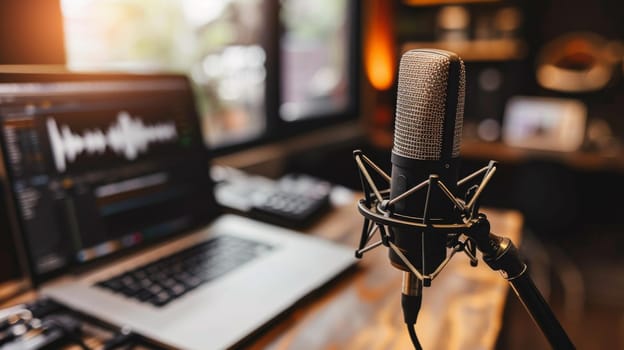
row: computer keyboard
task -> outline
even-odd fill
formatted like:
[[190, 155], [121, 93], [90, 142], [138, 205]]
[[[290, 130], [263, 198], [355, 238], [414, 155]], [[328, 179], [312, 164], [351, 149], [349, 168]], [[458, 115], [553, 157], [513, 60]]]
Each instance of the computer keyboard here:
[[215, 188], [215, 195], [218, 203], [226, 208], [238, 213], [255, 219], [290, 228], [301, 229], [311, 224], [331, 207], [330, 202], [330, 196], [333, 186], [327, 181], [309, 175], [297, 173], [287, 173], [275, 181], [264, 177], [247, 174], [235, 169], [220, 167], [213, 167], [213, 179], [218, 182]]
[[227, 273], [272, 249], [272, 246], [263, 243], [226, 235], [213, 238], [200, 244], [196, 245], [119, 275], [96, 283], [97, 286], [128, 297], [160, 307], [165, 305], [195, 288]]

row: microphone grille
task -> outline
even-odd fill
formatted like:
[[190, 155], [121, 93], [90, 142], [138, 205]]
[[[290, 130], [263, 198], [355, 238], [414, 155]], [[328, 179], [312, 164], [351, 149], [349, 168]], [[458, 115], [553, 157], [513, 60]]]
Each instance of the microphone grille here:
[[[455, 112], [450, 115], [453, 120], [454, 130], [446, 130], [453, 133], [451, 157], [459, 157], [463, 119], [465, 86], [465, 69], [463, 61], [453, 53], [441, 50], [412, 50], [403, 54], [400, 62], [398, 84], [393, 153], [408, 158], [423, 160], [441, 160], [445, 138], [445, 123], [449, 122], [446, 108], [452, 108]], [[449, 83], [452, 78], [457, 82], [457, 89], [450, 92], [456, 91], [456, 105], [449, 104]], [[451, 76], [451, 64], [459, 64], [458, 76]]]

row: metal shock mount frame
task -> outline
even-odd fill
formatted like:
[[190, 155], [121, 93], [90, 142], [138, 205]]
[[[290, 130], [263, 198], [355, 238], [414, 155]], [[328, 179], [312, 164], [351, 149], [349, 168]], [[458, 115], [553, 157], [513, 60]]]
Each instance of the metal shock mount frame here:
[[[517, 249], [510, 239], [490, 233], [490, 225], [485, 214], [479, 212], [481, 195], [496, 171], [497, 161], [490, 160], [487, 165], [458, 181], [457, 188], [467, 187], [464, 198], [460, 199], [440, 180], [438, 175], [432, 174], [425, 180], [391, 199], [390, 195], [391, 177], [359, 150], [355, 150], [353, 154], [358, 168], [364, 196], [358, 203], [358, 211], [365, 218], [358, 247], [354, 255], [361, 259], [365, 253], [383, 245], [394, 251], [411, 273], [426, 287], [430, 286], [432, 281], [444, 268], [456, 253], [463, 252], [469, 257], [471, 266], [477, 266], [478, 262], [476, 251], [481, 251], [485, 263], [495, 271], [500, 271], [528, 312], [554, 349], [575, 349], [575, 347], [535, 285], [527, 272], [527, 266], [520, 257]], [[451, 248], [450, 252], [439, 266], [431, 274], [425, 274], [416, 268], [394, 242], [393, 228], [413, 228], [426, 234], [447, 234], [447, 248]], [[438, 187], [454, 207], [454, 217], [444, 223], [434, 222], [428, 216], [432, 187]], [[394, 204], [418, 192], [427, 190], [422, 218], [402, 215], [393, 212]], [[369, 170], [373, 171], [387, 184], [387, 188], [379, 189]], [[370, 244], [376, 233], [380, 234], [380, 240]], [[422, 254], [422, 266], [426, 266], [424, 259], [426, 254]], [[423, 243], [422, 250], [426, 249]]]

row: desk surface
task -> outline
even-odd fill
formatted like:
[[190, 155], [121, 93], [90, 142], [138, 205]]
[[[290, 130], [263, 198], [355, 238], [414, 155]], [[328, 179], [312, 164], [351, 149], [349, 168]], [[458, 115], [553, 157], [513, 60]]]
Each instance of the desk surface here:
[[[388, 261], [386, 248], [380, 247], [366, 254], [357, 267], [318, 292], [301, 302], [294, 310], [287, 313], [249, 341], [245, 348], [256, 349], [407, 349], [412, 348], [402, 317], [400, 305], [401, 272], [391, 267]], [[491, 270], [482, 262], [475, 268], [470, 267], [467, 257], [463, 254], [457, 254], [429, 288], [424, 289], [423, 303], [416, 328], [423, 347], [429, 350], [467, 348], [493, 349], [500, 328], [508, 284], [498, 273]], [[356, 198], [338, 207], [305, 232], [347, 244], [356, 249], [363, 220], [356, 210]], [[508, 237], [518, 245], [521, 237], [522, 217], [517, 211], [484, 210], [490, 220], [493, 232]], [[35, 297], [35, 293], [26, 293], [11, 300], [0, 307], [27, 301]]]
[[[253, 341], [251, 349], [411, 349], [412, 345], [402, 319], [400, 296], [402, 273], [389, 265], [386, 248], [380, 247], [364, 255], [355, 271], [346, 275], [321, 293], [307, 300], [294, 311], [284, 317]], [[429, 288], [424, 290], [423, 303], [416, 328], [424, 349], [493, 348], [500, 328], [508, 285], [504, 279], [481, 261], [477, 268], [470, 267], [468, 258], [463, 254], [457, 254]], [[363, 219], [359, 216], [354, 202], [339, 207], [306, 232], [344, 243], [356, 248]], [[508, 237], [519, 245], [523, 221], [521, 214], [515, 211], [489, 209], [484, 211], [492, 224], [492, 232]]]

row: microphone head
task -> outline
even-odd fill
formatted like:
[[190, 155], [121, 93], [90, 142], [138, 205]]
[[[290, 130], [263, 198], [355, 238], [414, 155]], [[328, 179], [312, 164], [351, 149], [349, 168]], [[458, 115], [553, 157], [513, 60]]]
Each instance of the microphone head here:
[[393, 153], [406, 158], [421, 160], [447, 160], [459, 157], [463, 120], [465, 85], [465, 69], [463, 61], [454, 53], [442, 50], [428, 49], [418, 49], [405, 52], [401, 58], [399, 69]]

